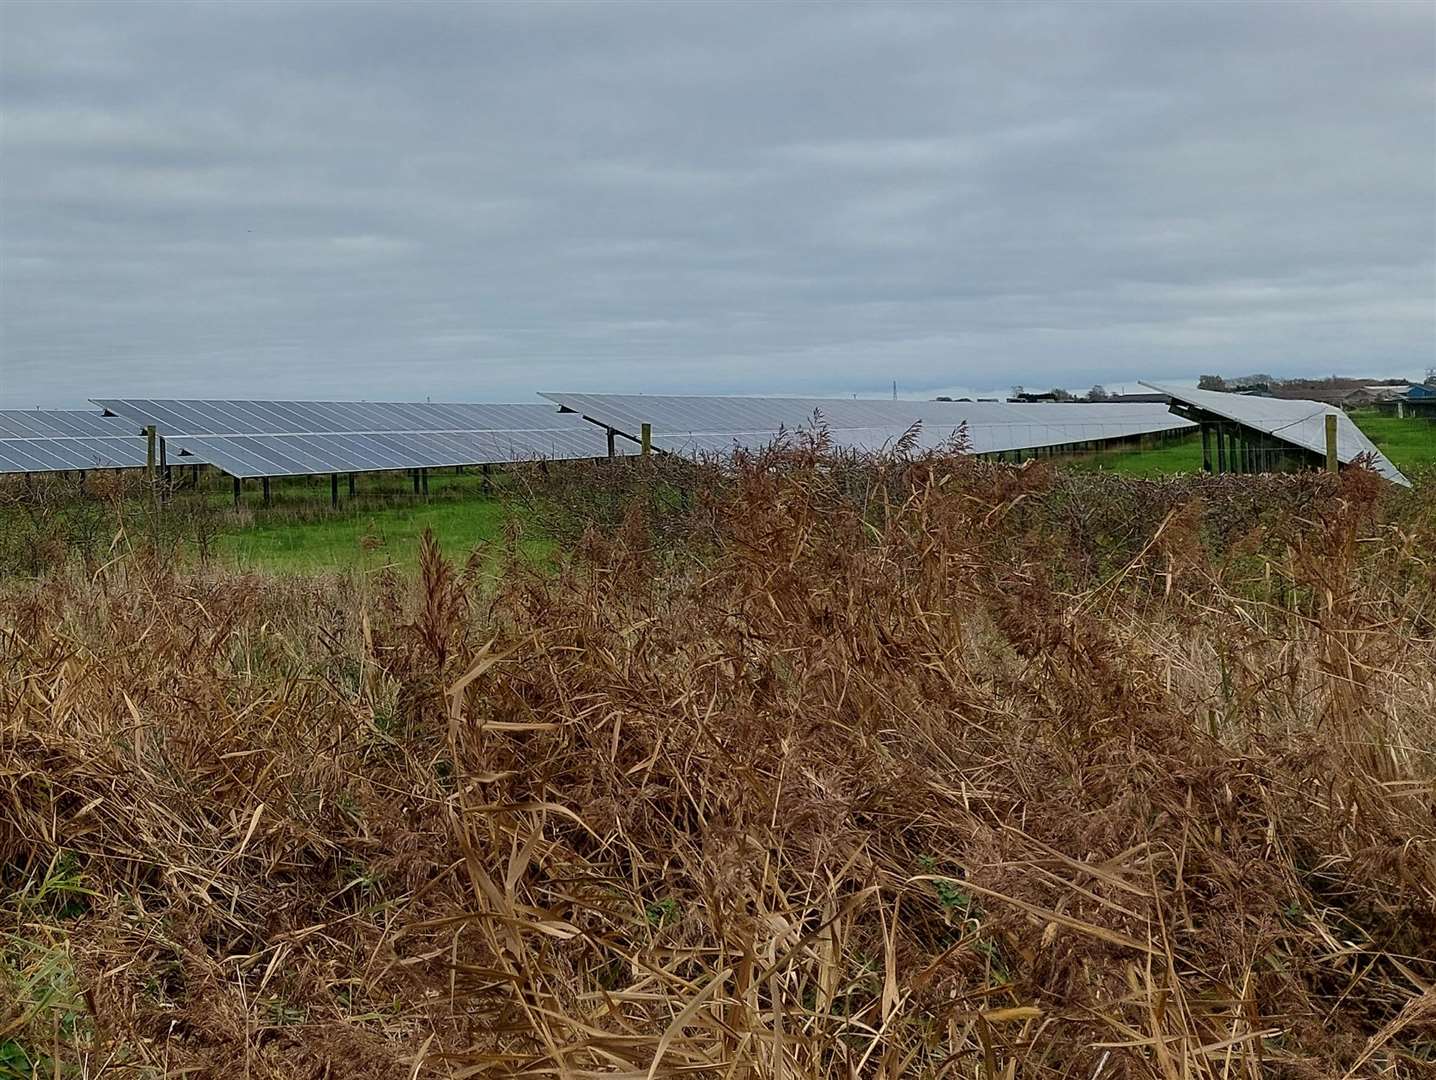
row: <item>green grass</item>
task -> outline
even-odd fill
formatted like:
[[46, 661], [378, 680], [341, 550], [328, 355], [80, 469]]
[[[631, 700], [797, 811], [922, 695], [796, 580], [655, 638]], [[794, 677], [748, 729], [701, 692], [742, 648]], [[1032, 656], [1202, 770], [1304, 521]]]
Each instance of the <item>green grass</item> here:
[[1436, 466], [1436, 422], [1424, 419], [1410, 418], [1400, 419], [1393, 416], [1359, 412], [1352, 414], [1351, 418], [1383, 453], [1400, 469], [1407, 471], [1429, 466]]
[[[355, 500], [348, 499], [346, 485], [341, 482], [341, 506], [332, 511], [328, 478], [300, 478], [273, 482], [271, 490], [272, 506], [263, 507], [256, 482], [246, 485], [241, 512], [229, 519], [215, 546], [219, 559], [236, 565], [290, 572], [310, 572], [331, 569], [374, 569], [389, 564], [405, 567], [416, 566], [421, 534], [429, 527], [448, 555], [461, 561], [476, 545], [501, 538], [505, 527], [505, 508], [497, 498], [484, 493], [479, 475], [431, 474], [428, 499], [414, 495], [408, 477], [400, 475], [363, 476]], [[540, 538], [525, 538], [521, 548], [532, 557], [541, 558], [552, 552], [553, 544]], [[225, 481], [210, 491], [209, 499], [226, 507], [232, 505], [232, 492]]]
[[1169, 441], [1165, 444], [1151, 449], [1110, 452], [1079, 459], [1078, 466], [1110, 471], [1126, 475], [1149, 477], [1177, 473], [1202, 471], [1202, 456], [1200, 438], [1196, 434]]
[[[431, 528], [447, 554], [462, 560], [479, 543], [496, 539], [503, 534], [504, 514], [498, 502], [477, 496], [473, 499], [412, 507], [359, 508], [316, 520], [266, 520], [260, 516], [253, 525], [238, 525], [220, 537], [216, 548], [221, 558], [243, 566], [258, 566], [285, 571], [309, 571], [347, 567], [374, 568], [387, 564], [411, 567], [417, 563], [419, 540], [425, 528]], [[538, 557], [550, 550], [552, 545], [538, 539], [524, 540], [523, 549]]]

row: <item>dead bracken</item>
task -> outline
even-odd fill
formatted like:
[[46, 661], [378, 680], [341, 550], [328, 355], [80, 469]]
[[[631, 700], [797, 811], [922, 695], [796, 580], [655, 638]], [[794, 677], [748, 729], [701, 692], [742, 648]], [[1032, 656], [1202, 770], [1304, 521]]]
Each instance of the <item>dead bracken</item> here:
[[[489, 1077], [1420, 1077], [1436, 1066], [1436, 509], [1429, 478], [1398, 492], [1366, 473], [1141, 481], [902, 452], [865, 459], [831, 454], [818, 435], [718, 467], [649, 460], [561, 470], [514, 487], [515, 534], [495, 552], [447, 554], [426, 541], [418, 576], [274, 578], [177, 561], [133, 530], [105, 558], [64, 561], [0, 587], [0, 1076]], [[564, 540], [568, 555], [542, 566], [519, 554], [518, 523]]]

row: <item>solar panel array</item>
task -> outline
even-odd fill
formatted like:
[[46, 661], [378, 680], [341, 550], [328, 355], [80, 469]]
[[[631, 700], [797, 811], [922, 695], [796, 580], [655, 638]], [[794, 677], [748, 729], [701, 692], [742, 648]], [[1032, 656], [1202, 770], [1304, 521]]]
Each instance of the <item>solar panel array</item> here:
[[[168, 442], [170, 463], [211, 463], [239, 478], [357, 472], [598, 457], [609, 453], [604, 427], [636, 442], [643, 423], [650, 424], [655, 448], [688, 455], [719, 454], [768, 444], [782, 431], [810, 430], [820, 422], [835, 447], [876, 451], [891, 446], [918, 423], [917, 446], [927, 449], [944, 445], [965, 424], [971, 452], [990, 453], [1111, 440], [1194, 427], [1159, 403], [1018, 403], [857, 400], [851, 399], [563, 394], [544, 394], [554, 405], [388, 402], [121, 399], [96, 400], [110, 414], [76, 411], [0, 411], [0, 472], [39, 472], [142, 467], [147, 463], [143, 430], [152, 424]], [[1273, 399], [1146, 384], [1163, 394], [1318, 453], [1324, 453], [1324, 416], [1337, 415], [1340, 461], [1370, 453], [1379, 472], [1398, 483], [1409, 482], [1342, 411], [1319, 403]]]
[[728, 453], [736, 447], [754, 449], [769, 443], [782, 431], [812, 430], [818, 416], [835, 447], [868, 451], [890, 447], [918, 422], [917, 445], [930, 450], [946, 444], [965, 422], [971, 453], [992, 453], [1115, 439], [1194, 427], [1159, 403], [1110, 404], [907, 401], [841, 399], [568, 394], [546, 393], [544, 397], [603, 426], [637, 439], [643, 422], [651, 424], [653, 445], [662, 450], [692, 455]]
[[1145, 383], [1143, 384], [1186, 404], [1265, 433], [1300, 448], [1324, 455], [1326, 451], [1325, 432], [1325, 416], [1334, 414], [1337, 419], [1337, 457], [1343, 463], [1350, 463], [1363, 454], [1372, 454], [1376, 470], [1386, 478], [1404, 486], [1411, 486], [1407, 479], [1344, 412], [1337, 407], [1309, 400], [1288, 400]]
[[567, 460], [606, 456], [608, 443], [603, 433], [580, 419], [544, 404], [478, 404], [385, 402], [97, 399], [96, 403], [140, 429], [152, 425], [174, 443], [240, 478], [379, 471], [464, 465], [499, 464], [538, 459]]
[[[108, 417], [99, 412], [60, 410], [0, 410], [0, 473], [34, 473], [144, 467], [147, 462], [147, 442], [137, 434], [133, 425], [115, 417]], [[181, 462], [176, 452], [170, 463], [199, 464], [199, 458], [185, 457]]]

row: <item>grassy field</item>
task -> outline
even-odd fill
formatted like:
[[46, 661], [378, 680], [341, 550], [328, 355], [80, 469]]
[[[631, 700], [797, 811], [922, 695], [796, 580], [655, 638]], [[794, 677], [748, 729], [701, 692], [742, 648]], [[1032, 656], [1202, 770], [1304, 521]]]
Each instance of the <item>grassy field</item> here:
[[[663, 476], [639, 475], [639, 504], [557, 504], [583, 536], [548, 573], [507, 563], [495, 588], [463, 573], [464, 547], [423, 543], [412, 573], [304, 576], [155, 559], [145, 546], [0, 580], [0, 1078], [426, 1080], [483, 1076], [829, 1080], [970, 1077], [1160, 1080], [1429, 1076], [1436, 1059], [1436, 768], [1435, 507], [1354, 476], [1136, 478], [970, 461], [853, 464], [795, 454], [695, 476], [687, 499], [653, 500]], [[314, 522], [337, 553], [361, 525]]]
[[1404, 471], [1436, 466], [1436, 422], [1423, 419], [1400, 419], [1371, 412], [1352, 413], [1352, 418], [1362, 430], [1395, 465]]
[[[418, 566], [420, 537], [429, 528], [449, 550], [468, 551], [483, 542], [495, 540], [503, 534], [505, 514], [500, 502], [475, 491], [427, 503], [354, 508], [307, 518], [286, 517], [283, 512], [254, 511], [249, 521], [238, 519], [220, 535], [217, 547], [221, 559], [240, 567], [265, 567], [273, 570], [303, 572], [350, 567], [369, 569], [390, 564], [412, 569]], [[537, 539], [524, 540], [524, 547], [538, 557], [551, 549], [551, 544]]]
[[[437, 471], [430, 475], [428, 496], [414, 495], [409, 477], [398, 473], [360, 476], [357, 497], [351, 501], [341, 480], [341, 507], [331, 510], [328, 478], [296, 478], [273, 481], [270, 508], [263, 507], [257, 483], [246, 484], [239, 513], [232, 512], [232, 490], [227, 479], [219, 478], [207, 490], [207, 500], [219, 514], [221, 533], [214, 548], [222, 561], [240, 568], [262, 567], [283, 572], [310, 572], [351, 567], [366, 570], [391, 565], [413, 570], [418, 564], [420, 538], [427, 528], [450, 550], [468, 551], [480, 544], [503, 536], [507, 512], [499, 496], [505, 478], [494, 476], [494, 494], [486, 493], [481, 475]], [[532, 535], [521, 540], [523, 549], [538, 559], [553, 551], [552, 543]]]

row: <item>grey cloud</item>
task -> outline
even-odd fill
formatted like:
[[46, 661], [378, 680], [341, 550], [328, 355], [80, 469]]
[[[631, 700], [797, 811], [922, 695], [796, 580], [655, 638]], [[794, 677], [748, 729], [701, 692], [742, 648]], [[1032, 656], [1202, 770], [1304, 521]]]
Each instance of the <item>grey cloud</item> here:
[[1436, 357], [1436, 17], [1427, 5], [965, 5], [329, 4], [0, 5], [0, 404], [74, 406], [99, 393], [525, 399], [540, 388], [717, 392], [904, 392], [1192, 376], [1206, 370], [1417, 374]]

